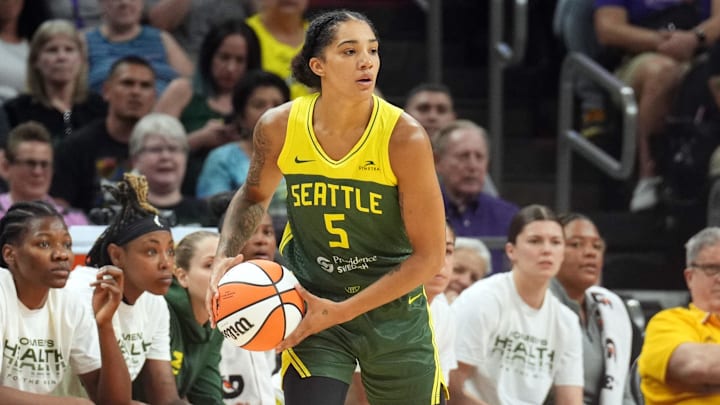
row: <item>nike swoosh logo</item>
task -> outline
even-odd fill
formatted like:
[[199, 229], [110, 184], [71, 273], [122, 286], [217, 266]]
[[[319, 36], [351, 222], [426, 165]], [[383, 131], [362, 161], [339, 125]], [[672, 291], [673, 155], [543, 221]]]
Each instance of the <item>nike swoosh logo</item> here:
[[300, 159], [297, 155], [294, 160], [297, 164], [312, 162], [314, 161], [313, 159], [307, 160]]
[[412, 297], [409, 297], [408, 302], [409, 305], [412, 305], [414, 301], [415, 301], [423, 295], [422, 291], [421, 293], [418, 294]]

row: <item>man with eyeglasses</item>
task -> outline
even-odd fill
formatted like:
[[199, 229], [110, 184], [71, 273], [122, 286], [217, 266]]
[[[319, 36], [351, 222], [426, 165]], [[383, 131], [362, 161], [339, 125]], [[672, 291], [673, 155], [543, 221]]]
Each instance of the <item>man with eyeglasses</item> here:
[[103, 87], [102, 95], [108, 104], [108, 112], [106, 117], [90, 123], [63, 140], [58, 147], [54, 174], [50, 194], [54, 197], [89, 213], [92, 208], [101, 208], [107, 206], [112, 197], [102, 192], [102, 184], [114, 183], [121, 180], [125, 172], [130, 170], [130, 161], [128, 153], [128, 143], [135, 124], [152, 110], [156, 101], [155, 82], [155, 74], [150, 64], [139, 56], [126, 56], [116, 61], [112, 66]]
[[152, 113], [147, 115], [136, 124], [131, 135], [129, 145], [129, 153], [134, 171], [145, 176], [148, 184], [147, 199], [172, 226], [180, 225], [185, 226], [216, 226], [218, 220], [210, 215], [210, 209], [206, 200], [183, 194], [181, 188], [186, 171], [189, 149], [186, 130], [177, 118], [163, 113]]
[[644, 344], [639, 359], [639, 369], [642, 390], [646, 405], [663, 404], [720, 404], [720, 227], [707, 227], [690, 239], [685, 246], [687, 267], [684, 271], [684, 276], [690, 292], [691, 302], [687, 308], [680, 307], [664, 310], [655, 315], [648, 324]]
[[85, 214], [78, 210], [64, 207], [55, 202], [48, 194], [53, 171], [53, 151], [51, 141], [51, 136], [44, 126], [34, 121], [29, 121], [15, 127], [9, 134], [5, 153], [6, 159], [2, 160], [3, 171], [7, 176], [9, 187], [9, 192], [0, 194], [0, 217], [4, 216], [7, 211], [14, 203], [27, 201], [42, 200], [52, 204], [62, 215], [67, 225], [87, 225], [89, 221]]

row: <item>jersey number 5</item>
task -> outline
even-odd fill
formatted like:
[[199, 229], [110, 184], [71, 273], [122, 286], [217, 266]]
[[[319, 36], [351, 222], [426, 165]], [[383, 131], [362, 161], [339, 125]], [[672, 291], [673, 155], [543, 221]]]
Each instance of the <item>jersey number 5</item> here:
[[326, 229], [331, 235], [335, 235], [338, 239], [329, 241], [330, 248], [337, 247], [348, 249], [350, 248], [348, 238], [347, 232], [343, 229], [336, 226], [336, 223], [344, 221], [346, 215], [342, 214], [324, 214], [324, 220]]

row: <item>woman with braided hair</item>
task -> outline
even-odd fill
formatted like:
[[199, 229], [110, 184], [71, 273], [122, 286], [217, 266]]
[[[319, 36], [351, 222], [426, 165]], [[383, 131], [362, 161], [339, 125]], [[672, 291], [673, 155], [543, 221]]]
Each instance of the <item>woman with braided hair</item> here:
[[61, 215], [46, 201], [14, 203], [0, 221], [0, 266], [7, 268], [0, 271], [0, 340], [3, 344], [3, 355], [0, 364], [0, 396], [4, 403], [61, 404], [88, 403], [85, 399], [65, 397], [71, 394], [64, 383], [72, 372], [76, 373], [86, 390], [78, 394], [86, 395], [96, 403], [109, 404], [129, 402], [131, 389], [126, 367], [116, 367], [122, 359], [111, 320], [119, 305], [123, 286], [123, 272], [114, 266], [104, 266], [97, 272], [89, 289], [92, 298], [88, 300], [89, 308], [75, 296], [64, 289], [69, 275], [73, 258], [71, 237]]
[[147, 180], [142, 176], [125, 173], [123, 181], [106, 188], [120, 205], [120, 210], [92, 247], [86, 259], [87, 267], [78, 267], [72, 273], [68, 286], [80, 290], [87, 291], [87, 280], [93, 278], [97, 267], [111, 264], [124, 270], [125, 278], [122, 301], [112, 321], [133, 385], [133, 398], [152, 404], [184, 403], [179, 399], [170, 363], [169, 324], [169, 314], [167, 305], [163, 297], [170, 287], [174, 262], [174, 244], [169, 225], [147, 201]]

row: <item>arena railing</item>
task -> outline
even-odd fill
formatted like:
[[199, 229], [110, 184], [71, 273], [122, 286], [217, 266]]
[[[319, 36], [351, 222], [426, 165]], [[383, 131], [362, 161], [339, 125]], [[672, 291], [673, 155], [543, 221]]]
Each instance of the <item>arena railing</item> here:
[[[572, 163], [572, 151], [576, 152], [596, 167], [608, 175], [618, 180], [627, 179], [632, 173], [635, 160], [636, 146], [636, 123], [638, 110], [634, 91], [597, 63], [590, 58], [579, 53], [569, 53], [563, 62], [560, 75], [558, 117], [557, 167], [556, 186], [556, 212], [568, 212], [570, 208]], [[573, 120], [575, 109], [575, 91], [578, 77], [583, 77], [600, 86], [608, 92], [613, 103], [620, 105], [622, 116], [622, 138], [620, 159], [615, 158], [580, 134], [573, 126]]]
[[524, 59], [527, 39], [528, 13], [528, 0], [513, 0], [513, 25], [510, 45], [503, 39], [505, 30], [505, 23], [504, 0], [491, 0], [489, 18], [489, 55], [488, 66], [489, 70], [488, 79], [488, 127], [493, 157], [491, 162], [490, 173], [496, 187], [502, 191], [503, 143], [504, 71], [506, 67], [518, 64]]

